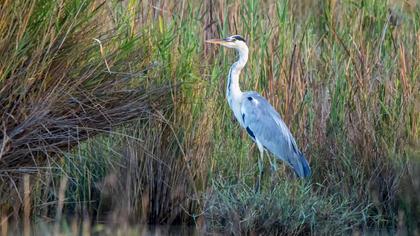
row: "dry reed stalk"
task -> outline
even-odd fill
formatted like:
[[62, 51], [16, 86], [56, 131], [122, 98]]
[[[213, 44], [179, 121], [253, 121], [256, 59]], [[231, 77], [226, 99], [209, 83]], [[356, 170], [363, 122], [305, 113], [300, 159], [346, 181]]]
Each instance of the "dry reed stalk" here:
[[79, 229], [80, 227], [78, 221], [80, 220], [76, 217], [74, 217], [71, 221], [71, 234], [74, 236], [79, 236], [80, 234]]
[[68, 178], [64, 175], [61, 179], [59, 188], [58, 199], [58, 204], [56, 210], [55, 222], [54, 227], [54, 231], [53, 229], [54, 234], [58, 235], [60, 232], [60, 226], [61, 222], [62, 214], [65, 198], [65, 193], [67, 188]]
[[9, 218], [3, 211], [2, 213], [0, 226], [1, 228], [1, 235], [4, 236], [8, 236], [8, 222], [9, 224], [8, 219]]
[[82, 231], [81, 229], [82, 235], [86, 235], [87, 236], [91, 235], [91, 224], [89, 216], [85, 215], [83, 218], [82, 225]]
[[30, 236], [31, 232], [31, 222], [30, 218], [31, 212], [31, 199], [30, 179], [30, 175], [26, 174], [25, 173], [23, 180], [23, 184], [24, 196], [23, 201], [24, 199], [24, 208], [23, 206], [24, 214], [23, 230], [24, 229], [23, 235], [28, 236]]

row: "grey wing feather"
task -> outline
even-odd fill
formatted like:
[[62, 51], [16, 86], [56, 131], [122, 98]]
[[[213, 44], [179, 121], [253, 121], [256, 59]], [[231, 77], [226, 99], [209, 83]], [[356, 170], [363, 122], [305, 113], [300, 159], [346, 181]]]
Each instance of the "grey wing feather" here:
[[278, 158], [286, 162], [290, 166], [291, 166], [299, 177], [305, 177], [310, 175], [310, 168], [307, 161], [302, 153], [297, 146], [296, 142], [286, 125], [277, 112], [266, 99], [255, 92], [248, 92], [243, 94], [241, 109], [243, 124], [254, 141], [259, 142], [267, 149], [271, 152]]

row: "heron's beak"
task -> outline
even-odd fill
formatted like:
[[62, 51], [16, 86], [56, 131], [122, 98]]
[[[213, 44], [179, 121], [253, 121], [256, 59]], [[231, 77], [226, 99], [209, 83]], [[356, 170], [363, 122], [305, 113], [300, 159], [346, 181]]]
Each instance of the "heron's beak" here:
[[225, 45], [227, 42], [225, 40], [221, 39], [211, 39], [204, 41], [207, 43], [216, 44]]

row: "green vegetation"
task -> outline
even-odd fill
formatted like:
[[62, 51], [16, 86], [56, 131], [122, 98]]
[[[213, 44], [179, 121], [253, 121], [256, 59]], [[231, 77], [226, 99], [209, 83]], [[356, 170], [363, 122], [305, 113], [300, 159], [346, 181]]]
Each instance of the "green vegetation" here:
[[[38, 221], [83, 222], [81, 230], [90, 230], [85, 222], [100, 223], [105, 222], [114, 228], [130, 224], [188, 224], [208, 232], [291, 234], [319, 234], [380, 229], [402, 232], [418, 232], [420, 225], [420, 140], [420, 5], [414, 1], [229, 1], [225, 2], [155, 1], [130, 0], [101, 2], [92, 0], [45, 1], [5, 0], [0, 4], [0, 117], [0, 201], [1, 229], [21, 219], [31, 219], [35, 226]], [[312, 178], [306, 181], [296, 180], [290, 170], [278, 161], [279, 171], [271, 173], [267, 159], [262, 190], [258, 193], [253, 192], [258, 151], [234, 119], [225, 99], [226, 76], [235, 56], [233, 51], [203, 44], [205, 39], [222, 37], [236, 33], [244, 35], [250, 47], [250, 57], [241, 79], [241, 89], [259, 91], [278, 109], [309, 161], [313, 172]], [[68, 223], [59, 223], [54, 230], [71, 231]]]

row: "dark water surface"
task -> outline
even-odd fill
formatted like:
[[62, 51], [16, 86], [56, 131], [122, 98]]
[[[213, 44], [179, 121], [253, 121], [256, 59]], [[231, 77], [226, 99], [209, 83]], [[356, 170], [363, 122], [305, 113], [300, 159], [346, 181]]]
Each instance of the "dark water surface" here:
[[201, 235], [195, 226], [175, 225], [123, 225], [125, 224], [119, 225], [115, 224], [111, 225], [102, 224], [88, 225], [90, 224], [64, 223], [58, 224], [42, 222], [38, 222], [30, 225], [29, 227], [22, 223], [14, 224], [10, 224], [7, 228], [7, 232], [1, 231], [0, 235], [32, 235], [36, 236], [61, 235], [122, 235], [126, 236], [137, 235], [193, 235]]
[[[6, 233], [3, 227], [1, 227], [0, 235], [46, 235], [44, 236], [53, 235], [121, 235], [125, 236], [138, 235], [192, 235], [192, 236], [205, 234], [204, 232], [200, 232], [197, 227], [193, 226], [179, 225], [151, 225], [141, 224], [137, 225], [117, 224], [96, 224], [92, 225], [87, 222], [74, 221], [70, 223], [66, 221], [59, 224], [37, 220], [37, 222], [30, 224], [18, 223], [9, 223]], [[347, 235], [386, 235], [409, 235], [405, 230], [385, 229], [366, 229], [362, 230], [357, 230], [349, 231]]]

